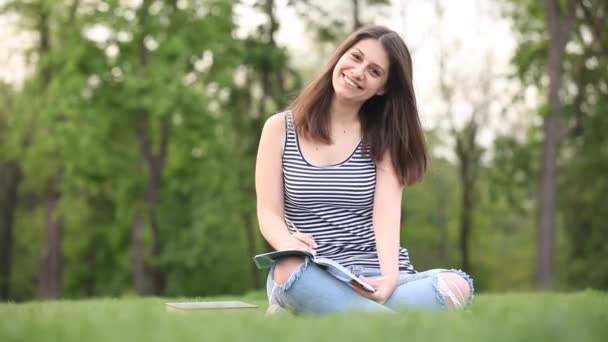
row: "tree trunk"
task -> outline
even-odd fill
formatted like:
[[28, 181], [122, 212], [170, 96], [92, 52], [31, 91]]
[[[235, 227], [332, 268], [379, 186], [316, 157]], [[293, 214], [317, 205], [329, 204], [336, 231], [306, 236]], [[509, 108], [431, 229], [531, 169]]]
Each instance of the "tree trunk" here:
[[559, 96], [559, 90], [561, 86], [563, 71], [562, 67], [565, 48], [568, 39], [574, 11], [573, 1], [569, 1], [566, 8], [561, 8], [559, 0], [547, 0], [549, 37], [548, 60], [549, 88], [548, 100], [549, 104], [549, 112], [543, 122], [543, 130], [544, 136], [539, 187], [538, 199], [537, 262], [537, 284], [539, 288], [548, 289], [553, 287], [553, 264], [554, 252], [556, 203], [557, 191], [556, 187], [557, 169], [557, 160], [560, 137], [560, 129], [559, 120], [562, 105]]
[[[96, 270], [98, 266], [98, 262], [97, 261], [98, 257], [96, 245], [95, 241], [97, 237], [96, 235], [92, 240], [93, 242], [89, 244], [86, 255], [85, 260], [90, 272], [87, 272], [86, 278], [83, 281], [83, 287], [88, 298], [89, 297], [93, 297], [97, 295], [97, 279], [99, 278], [99, 274], [92, 270]], [[94, 235], [98, 234], [93, 233]]]
[[[40, 13], [39, 20], [39, 52], [41, 56], [46, 55], [50, 50], [51, 46], [50, 40], [49, 17], [50, 15], [48, 9], [42, 9]], [[41, 77], [42, 81], [43, 89], [46, 89], [50, 83], [51, 79], [51, 68], [47, 65], [43, 65], [41, 69]]]
[[[463, 178], [461, 181], [463, 186], [462, 193], [462, 202], [460, 220], [460, 245], [462, 260], [462, 270], [468, 273], [471, 273], [471, 268], [469, 254], [469, 239], [471, 228], [471, 219], [473, 208], [471, 183], [467, 179]], [[461, 168], [461, 172], [466, 172], [468, 165], [463, 165]]]
[[147, 201], [148, 217], [150, 224], [152, 236], [151, 249], [152, 262], [149, 266], [152, 279], [152, 293], [156, 295], [161, 295], [164, 293], [165, 285], [165, 276], [161, 266], [159, 263], [162, 252], [160, 229], [158, 221], [158, 208], [159, 194], [161, 186], [162, 166], [157, 163], [153, 163], [150, 167], [150, 176], [146, 198]]
[[17, 207], [19, 188], [22, 178], [22, 173], [18, 164], [14, 161], [8, 161], [4, 167], [4, 177], [0, 181], [2, 188], [7, 190], [2, 195], [4, 195], [0, 202], [0, 294], [0, 298], [5, 300], [9, 298], [10, 294], [12, 260], [12, 255], [14, 240], [13, 228], [15, 212]]
[[436, 215], [437, 221], [437, 225], [440, 231], [440, 238], [439, 245], [437, 249], [438, 264], [443, 264], [447, 262], [448, 252], [448, 236], [448, 222], [447, 218], [446, 209], [448, 206], [445, 196], [440, 196], [439, 198]]
[[147, 115], [143, 115], [143, 121], [136, 127], [136, 133], [141, 157], [144, 162], [148, 172], [148, 177], [147, 188], [144, 197], [146, 205], [146, 211], [152, 234], [151, 249], [151, 255], [154, 261], [145, 268], [149, 270], [152, 281], [152, 294], [159, 295], [163, 293], [165, 285], [165, 279], [164, 274], [158, 262], [161, 255], [162, 249], [160, 238], [160, 230], [158, 222], [158, 200], [161, 187], [162, 175], [169, 137], [169, 127], [168, 118], [164, 118], [161, 125], [161, 137], [160, 150], [158, 154], [153, 154], [147, 123]]
[[49, 188], [45, 200], [45, 219], [46, 233], [41, 256], [39, 263], [39, 274], [38, 285], [39, 295], [41, 299], [57, 299], [61, 297], [62, 293], [62, 278], [63, 274], [62, 255], [63, 223], [57, 211], [60, 198], [60, 193], [59, 189], [60, 181], [58, 176], [53, 176], [49, 182]]
[[459, 153], [457, 153], [459, 160], [460, 168], [461, 190], [461, 208], [459, 228], [459, 245], [461, 254], [462, 270], [468, 273], [471, 271], [469, 256], [469, 237], [471, 229], [471, 218], [473, 207], [472, 197], [473, 185], [470, 176], [470, 168], [472, 167], [469, 155], [470, 151], [466, 151], [460, 142], [457, 142]]
[[460, 219], [460, 247], [462, 259], [462, 270], [468, 273], [472, 273], [472, 269], [471, 265], [469, 251], [470, 253], [469, 242], [473, 224], [472, 220], [475, 204], [474, 202], [475, 188], [477, 181], [477, 173], [479, 166], [480, 150], [476, 144], [477, 128], [475, 114], [471, 120], [456, 137], [456, 154], [459, 160], [462, 195], [462, 199]]
[[[162, 183], [162, 176], [168, 148], [169, 138], [169, 118], [166, 116], [161, 119], [160, 126], [160, 140], [158, 152], [154, 153], [149, 124], [150, 117], [148, 111], [144, 109], [139, 113], [139, 121], [136, 126], [135, 131], [140, 154], [140, 158], [147, 172], [148, 177], [146, 190], [143, 198], [146, 205], [145, 211], [149, 222], [152, 235], [150, 254], [153, 260], [149, 264], [144, 261], [144, 273], [149, 272], [152, 280], [152, 294], [161, 295], [165, 288], [165, 276], [159, 263], [162, 252], [162, 247], [158, 217], [158, 204]], [[137, 13], [143, 31], [138, 37], [139, 76], [144, 80], [147, 76], [147, 67], [150, 57], [144, 42], [145, 34], [145, 26], [149, 15], [148, 10], [152, 1], [144, 0]], [[136, 218], [133, 229], [135, 234], [135, 228], [141, 225]]]
[[[245, 232], [247, 252], [248, 255], [254, 255], [256, 250], [255, 245], [256, 235], [255, 237], [256, 225], [257, 220], [255, 218], [256, 214], [242, 211], [241, 216]], [[261, 284], [261, 280], [259, 276], [259, 272], [255, 266], [251, 263], [250, 268], [252, 283], [253, 286], [250, 288], [260, 288]]]
[[353, 32], [363, 26], [360, 20], [360, 5], [359, 0], [352, 0], [353, 10]]
[[159, 263], [159, 260], [162, 253], [162, 248], [158, 218], [158, 203], [162, 180], [162, 174], [167, 153], [169, 138], [169, 121], [168, 117], [164, 117], [161, 121], [161, 131], [159, 153], [153, 153], [149, 130], [147, 123], [147, 115], [144, 113], [141, 120], [136, 129], [136, 134], [141, 158], [144, 162], [148, 172], [148, 181], [145, 196], [146, 210], [152, 234], [151, 251], [151, 255], [154, 261], [146, 268], [150, 271], [152, 279], [152, 294], [159, 295], [164, 292], [165, 284], [165, 276]]
[[137, 209], [135, 213], [131, 231], [132, 266], [132, 276], [133, 286], [138, 295], [148, 295], [146, 278], [144, 245], [143, 236], [143, 217], [140, 209]]
[[[62, 254], [63, 222], [57, 210], [61, 196], [60, 188], [61, 184], [60, 170], [48, 180], [47, 188], [45, 192], [45, 236], [39, 261], [39, 267], [38, 286], [39, 296], [43, 299], [58, 299], [62, 294], [62, 288], [63, 264]], [[38, 51], [41, 59], [51, 51], [50, 17], [50, 11], [44, 4], [40, 9], [38, 25], [39, 41]], [[51, 66], [47, 65], [43, 65], [41, 69], [42, 92], [45, 92], [51, 82], [52, 74]]]

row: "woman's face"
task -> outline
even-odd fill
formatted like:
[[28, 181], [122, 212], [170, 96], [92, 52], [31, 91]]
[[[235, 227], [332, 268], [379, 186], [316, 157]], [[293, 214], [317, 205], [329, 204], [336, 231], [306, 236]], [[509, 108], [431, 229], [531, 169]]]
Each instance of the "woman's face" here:
[[332, 84], [337, 98], [342, 100], [362, 103], [373, 96], [383, 94], [389, 70], [389, 58], [384, 48], [379, 41], [372, 39], [365, 39], [358, 42], [343, 54], [334, 68], [332, 76]]

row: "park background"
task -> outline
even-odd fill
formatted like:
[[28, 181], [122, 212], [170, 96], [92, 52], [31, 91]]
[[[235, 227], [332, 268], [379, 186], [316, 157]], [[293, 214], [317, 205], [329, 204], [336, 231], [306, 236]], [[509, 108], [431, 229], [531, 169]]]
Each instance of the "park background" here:
[[608, 77], [608, 2], [597, 0], [326, 1], [122, 0], [0, 0], [0, 300], [17, 302], [43, 299], [134, 296], [195, 297], [242, 294], [263, 289], [266, 272], [255, 269], [251, 256], [270, 250], [258, 231], [255, 204], [254, 171], [257, 143], [265, 118], [287, 107], [296, 94], [318, 71], [336, 43], [361, 24], [385, 24], [400, 33], [412, 51], [419, 110], [433, 156], [424, 182], [407, 188], [403, 195], [401, 239], [418, 270], [439, 267], [460, 268], [473, 275], [478, 293], [547, 290], [608, 289]]

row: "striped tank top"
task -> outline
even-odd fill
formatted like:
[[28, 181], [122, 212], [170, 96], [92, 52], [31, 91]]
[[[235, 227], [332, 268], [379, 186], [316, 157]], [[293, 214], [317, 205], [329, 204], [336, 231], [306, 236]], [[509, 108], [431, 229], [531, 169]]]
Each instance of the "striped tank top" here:
[[[286, 135], [282, 161], [284, 188], [284, 210], [287, 223], [293, 223], [300, 232], [311, 234], [318, 245], [316, 252], [317, 256], [331, 259], [346, 267], [359, 266], [380, 269], [372, 220], [376, 174], [375, 162], [368, 156], [363, 155], [360, 142], [347, 160], [337, 164], [328, 166], [316, 166], [311, 164], [303, 157], [294, 125], [293, 115], [289, 110], [285, 113]], [[404, 271], [415, 272], [410, 262], [407, 250], [400, 246], [399, 257], [399, 270]]]

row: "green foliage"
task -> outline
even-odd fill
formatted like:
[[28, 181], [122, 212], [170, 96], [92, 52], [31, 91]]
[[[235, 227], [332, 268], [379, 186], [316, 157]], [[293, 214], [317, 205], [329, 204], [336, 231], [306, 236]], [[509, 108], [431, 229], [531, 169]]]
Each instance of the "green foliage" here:
[[458, 205], [458, 199], [459, 192], [458, 188], [457, 171], [454, 165], [443, 159], [436, 158], [430, 162], [429, 170], [422, 183], [405, 190], [403, 200], [403, 210], [401, 240], [402, 245], [408, 248], [414, 265], [417, 270], [436, 268], [457, 267], [460, 261], [454, 258], [457, 254], [456, 243], [457, 239]]
[[[177, 4], [144, 1], [139, 8], [119, 1], [103, 5], [81, 3], [70, 22], [65, 14], [71, 9], [67, 4], [34, 2], [28, 4], [12, 3], [6, 8], [26, 18], [24, 29], [34, 29], [43, 12], [39, 6], [49, 5], [50, 50], [32, 50], [39, 58], [34, 72], [14, 101], [19, 115], [2, 116], [0, 123], [10, 123], [12, 129], [1, 147], [17, 146], [19, 159], [27, 178], [20, 192], [36, 196], [32, 208], [21, 206], [16, 225], [15, 267], [21, 271], [13, 279], [11, 299], [35, 298], [37, 265], [44, 229], [44, 217], [32, 213], [40, 212], [38, 194], [44, 192], [50, 177], [61, 175], [61, 199], [59, 212], [63, 220], [64, 297], [75, 297], [131, 293], [132, 252], [131, 232], [135, 211], [142, 206], [149, 179], [148, 170], [143, 163], [137, 132], [138, 127], [147, 127], [153, 153], [160, 150], [162, 125], [168, 121], [170, 133], [157, 210], [163, 252], [157, 259], [146, 251], [147, 264], [160, 266], [169, 280], [166, 290], [168, 294], [192, 295], [242, 292], [253, 287], [251, 254], [257, 252], [246, 248], [244, 221], [250, 221], [249, 229], [256, 229], [253, 184], [253, 166], [258, 135], [265, 116], [285, 106], [287, 97], [277, 89], [265, 89], [261, 100], [252, 96], [255, 87], [262, 87], [263, 77], [280, 71], [286, 73], [287, 91], [300, 86], [287, 67], [287, 52], [258, 37], [233, 40], [232, 1], [188, 1]], [[246, 85], [235, 81], [235, 70], [241, 67], [245, 70]], [[90, 29], [102, 27], [108, 36], [89, 34]], [[144, 235], [146, 245], [151, 243], [151, 234], [147, 229]], [[43, 70], [49, 70], [52, 77], [44, 78]]]

